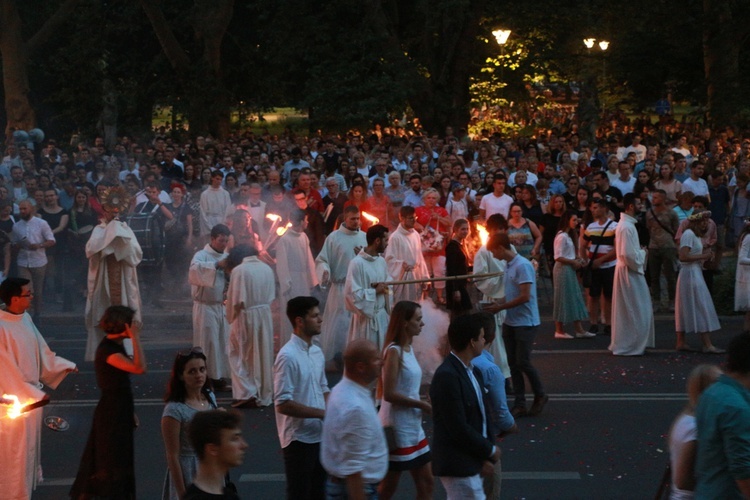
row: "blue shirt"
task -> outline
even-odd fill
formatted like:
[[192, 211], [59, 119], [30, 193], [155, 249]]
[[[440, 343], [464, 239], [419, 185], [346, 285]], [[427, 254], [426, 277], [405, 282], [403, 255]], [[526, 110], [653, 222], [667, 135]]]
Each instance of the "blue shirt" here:
[[695, 499], [719, 499], [726, 500], [743, 498], [735, 480], [750, 478], [750, 391], [731, 377], [722, 375], [717, 382], [708, 388], [700, 398], [696, 412], [698, 439], [696, 466], [697, 485], [695, 491]]
[[421, 191], [417, 193], [412, 189], [410, 189], [406, 192], [403, 203], [403, 206], [411, 206], [416, 208], [424, 205], [422, 198], [423, 191], [419, 190]]
[[[472, 360], [472, 365], [478, 369], [482, 375], [487, 396], [484, 400], [489, 411], [489, 432], [494, 436], [513, 427], [515, 422], [513, 417], [508, 408], [505, 390], [505, 379], [496, 363], [491, 353], [485, 350], [478, 356]], [[500, 337], [494, 341], [503, 341]]]
[[552, 194], [564, 194], [567, 190], [564, 183], [556, 178], [554, 178], [550, 181], [548, 190]]
[[534, 268], [530, 261], [518, 254], [508, 262], [505, 275], [505, 280], [506, 302], [510, 302], [521, 296], [520, 285], [530, 283], [530, 301], [512, 308], [506, 309], [506, 315], [504, 323], [510, 326], [520, 327], [527, 326], [538, 326], [540, 321], [537, 303], [537, 295]]

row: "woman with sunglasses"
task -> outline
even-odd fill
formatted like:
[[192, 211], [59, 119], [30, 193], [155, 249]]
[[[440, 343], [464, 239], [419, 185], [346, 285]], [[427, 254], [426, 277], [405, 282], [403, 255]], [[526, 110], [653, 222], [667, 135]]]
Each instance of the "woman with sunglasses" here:
[[206, 357], [201, 347], [194, 347], [185, 353], [179, 352], [174, 361], [165, 397], [166, 405], [162, 414], [161, 427], [165, 447], [168, 468], [162, 494], [162, 500], [180, 500], [185, 493], [187, 486], [191, 484], [197, 469], [197, 456], [188, 439], [187, 428], [197, 412], [216, 409], [217, 405], [215, 397], [210, 388], [210, 383], [207, 373]]
[[[136, 311], [126, 306], [110, 306], [104, 313], [98, 326], [106, 335], [97, 347], [94, 361], [97, 383], [102, 394], [94, 412], [92, 427], [70, 494], [70, 498], [79, 499], [102, 497], [132, 500], [136, 498], [134, 463], [134, 429], [139, 425], [134, 410], [134, 403], [129, 374], [143, 374], [146, 370], [146, 363], [138, 329], [130, 330]], [[122, 341], [127, 338], [132, 340], [133, 359], [127, 355]]]

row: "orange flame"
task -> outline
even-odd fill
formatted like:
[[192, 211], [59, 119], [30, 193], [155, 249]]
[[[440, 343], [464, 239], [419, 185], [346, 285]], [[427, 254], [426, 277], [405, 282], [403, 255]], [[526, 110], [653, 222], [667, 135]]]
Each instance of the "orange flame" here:
[[291, 222], [290, 222], [285, 225], [287, 226], [277, 228], [276, 231], [277, 236], [281, 236], [292, 226]]
[[[8, 406], [6, 412], [6, 416], [12, 419], [14, 419], [21, 416], [23, 407], [26, 406], [21, 404], [19, 398], [15, 395], [3, 394], [0, 403]], [[29, 403], [33, 403], [33, 401], [29, 401]]]
[[374, 225], [379, 224], [379, 218], [375, 217], [375, 216], [363, 211], [362, 213], [361, 211], [361, 216]]
[[278, 222], [283, 218], [279, 215], [271, 213], [267, 213], [265, 217], [269, 220], [274, 222]]
[[481, 225], [482, 224], [477, 224], [476, 227], [477, 232], [482, 245], [486, 245], [487, 242], [489, 238], [489, 234], [485, 226]]

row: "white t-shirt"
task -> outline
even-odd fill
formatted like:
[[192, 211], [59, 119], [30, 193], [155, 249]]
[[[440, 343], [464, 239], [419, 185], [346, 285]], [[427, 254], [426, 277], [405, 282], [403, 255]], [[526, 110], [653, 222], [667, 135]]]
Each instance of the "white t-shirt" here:
[[509, 210], [514, 200], [507, 194], [503, 194], [498, 197], [493, 192], [484, 196], [483, 197], [480, 204], [480, 210], [485, 210], [485, 219], [496, 213], [500, 213], [507, 219], [509, 214]]
[[619, 189], [623, 196], [629, 193], [633, 192], [636, 181], [635, 177], [631, 176], [628, 181], [623, 181], [619, 177], [612, 182], [611, 181], [611, 186]]
[[672, 481], [670, 500], [689, 500], [694, 498], [694, 492], [678, 489], [675, 485], [675, 479], [677, 472], [675, 466], [686, 444], [697, 440], [696, 418], [691, 415], [682, 414], [676, 420], [669, 438], [670, 461], [672, 465]]
[[682, 182], [682, 192], [690, 191], [697, 196], [709, 196], [709, 191], [707, 183], [704, 179], [693, 180], [691, 177]]

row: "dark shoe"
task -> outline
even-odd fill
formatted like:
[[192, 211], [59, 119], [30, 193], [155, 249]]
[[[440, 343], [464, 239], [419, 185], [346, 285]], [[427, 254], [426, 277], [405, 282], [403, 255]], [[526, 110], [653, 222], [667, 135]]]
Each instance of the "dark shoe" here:
[[226, 381], [227, 380], [221, 379], [212, 379], [213, 390], [216, 392], [224, 392], [231, 391], [231, 384]]
[[510, 411], [512, 416], [517, 419], [525, 416], [528, 415], [528, 412], [524, 406], [514, 406]]
[[611, 336], [611, 326], [609, 325], [604, 325], [603, 331], [603, 335]]
[[590, 333], [594, 335], [594, 336], [598, 334], [599, 332], [598, 326], [597, 324], [593, 324], [589, 327], [588, 332], [589, 333]]
[[535, 416], [541, 413], [549, 399], [548, 395], [544, 395], [535, 397], [532, 405], [528, 413], [531, 416]]

